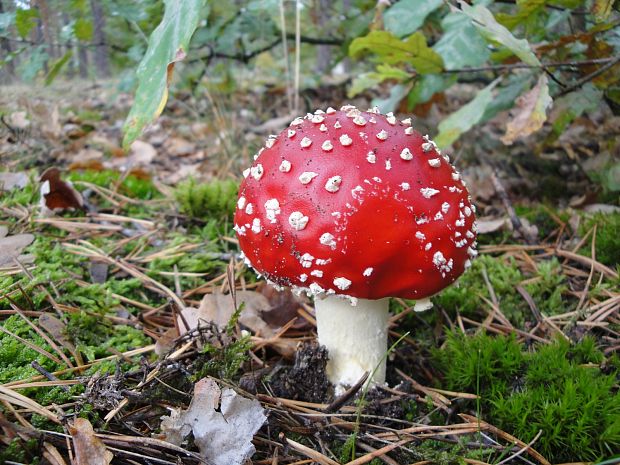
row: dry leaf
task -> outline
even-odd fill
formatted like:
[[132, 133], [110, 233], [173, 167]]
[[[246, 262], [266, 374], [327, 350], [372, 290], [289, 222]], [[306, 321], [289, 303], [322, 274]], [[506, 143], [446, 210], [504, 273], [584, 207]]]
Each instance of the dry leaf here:
[[547, 118], [546, 113], [552, 102], [549, 92], [547, 78], [545, 74], [541, 74], [536, 85], [529, 91], [519, 97], [517, 101], [513, 119], [507, 123], [506, 133], [501, 139], [504, 144], [510, 145], [519, 138], [526, 137], [540, 129], [543, 125]]
[[195, 152], [195, 145], [192, 143], [182, 138], [178, 137], [171, 137], [165, 142], [165, 147], [169, 154], [173, 156], [183, 157], [191, 154]]
[[29, 245], [35, 240], [35, 236], [31, 234], [20, 234], [1, 238], [0, 234], [0, 266], [9, 265], [13, 263], [13, 259], [17, 257], [21, 261], [23, 261], [20, 255], [23, 249]]
[[137, 140], [131, 144], [131, 150], [130, 155], [128, 158], [128, 165], [133, 166], [139, 165], [144, 166], [150, 165], [157, 154], [156, 149], [149, 143]]
[[590, 204], [583, 209], [588, 213], [593, 213], [591, 214], [598, 213], [607, 214], [620, 213], [620, 207], [614, 205], [602, 204]]
[[11, 128], [23, 131], [29, 128], [31, 124], [26, 111], [17, 111], [10, 114], [7, 119], [8, 124]]
[[266, 419], [263, 408], [257, 400], [244, 398], [231, 389], [227, 388], [222, 391], [214, 380], [208, 378], [204, 378], [196, 383], [192, 400], [187, 411], [172, 410], [170, 416], [162, 417], [161, 429], [167, 440], [173, 444], [180, 445], [185, 437], [192, 431], [195, 444], [199, 447], [201, 455], [210, 463], [217, 465], [240, 465], [250, 458], [256, 449], [251, 441]]
[[6, 172], [2, 172], [0, 175], [0, 191], [8, 191], [17, 188], [21, 189], [25, 187], [28, 183], [28, 176], [23, 172], [12, 173]]
[[92, 426], [88, 420], [83, 418], [76, 418], [73, 425], [68, 428], [73, 440], [75, 455], [75, 461], [76, 465], [109, 465], [114, 456], [106, 447], [101, 440], [96, 437]]
[[43, 216], [50, 216], [57, 212], [61, 212], [68, 209], [83, 209], [83, 199], [80, 193], [74, 188], [70, 182], [63, 181], [60, 177], [60, 171], [54, 167], [45, 171], [40, 178], [41, 185], [40, 189], [41, 197], [41, 207]]
[[[234, 313], [234, 308], [232, 297], [228, 294], [215, 293], [213, 294], [206, 294], [203, 298], [198, 309], [190, 307], [186, 308], [182, 311], [183, 318], [178, 317], [178, 324], [180, 328], [185, 328], [185, 322], [190, 326], [189, 330], [196, 328], [201, 323], [212, 322], [221, 328], [225, 327]], [[239, 319], [239, 323], [265, 338], [273, 336], [274, 332], [261, 317], [261, 312], [270, 310], [270, 304], [266, 297], [257, 292], [249, 291], [238, 291], [236, 295], [238, 307], [244, 302], [242, 311]]]
[[508, 218], [490, 219], [482, 218], [476, 219], [477, 231], [478, 234], [486, 234], [498, 231], [510, 225], [510, 222]]
[[294, 295], [290, 289], [286, 288], [282, 290], [278, 290], [269, 284], [261, 283], [260, 287], [258, 288], [259, 292], [267, 298], [270, 306], [268, 309], [261, 312], [262, 319], [272, 328], [277, 329], [283, 326], [293, 319], [297, 318], [296, 323], [292, 326], [298, 329], [307, 325], [307, 320], [298, 317], [298, 310], [301, 305], [299, 299]]

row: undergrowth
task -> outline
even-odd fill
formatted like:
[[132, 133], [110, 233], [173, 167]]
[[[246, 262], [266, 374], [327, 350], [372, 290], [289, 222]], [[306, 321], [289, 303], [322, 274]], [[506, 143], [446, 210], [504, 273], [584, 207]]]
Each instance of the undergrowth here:
[[[617, 268], [620, 264], [620, 213], [603, 214], [599, 213], [592, 216], [584, 218], [584, 220], [581, 224], [580, 231], [581, 235], [584, 235], [596, 225], [596, 240], [595, 244], [596, 260], [604, 264], [613, 268]], [[580, 251], [580, 253], [587, 256], [591, 256], [591, 250], [590, 246], [584, 246]]]
[[176, 189], [175, 196], [181, 212], [193, 218], [202, 219], [222, 219], [231, 218], [234, 212], [237, 199], [238, 185], [234, 180], [213, 180], [207, 183], [201, 183], [190, 177], [189, 179], [180, 183]]
[[551, 344], [528, 350], [511, 336], [492, 337], [484, 333], [473, 336], [449, 333], [444, 349], [434, 351], [433, 359], [443, 375], [443, 386], [448, 389], [480, 394], [483, 418], [527, 443], [542, 431], [534, 447], [552, 462], [601, 459], [612, 454], [620, 448], [620, 398], [617, 394], [618, 368], [608, 368], [608, 374], [600, 368], [606, 357], [597, 348], [594, 340], [588, 337], [573, 345], [563, 339], [557, 339]]

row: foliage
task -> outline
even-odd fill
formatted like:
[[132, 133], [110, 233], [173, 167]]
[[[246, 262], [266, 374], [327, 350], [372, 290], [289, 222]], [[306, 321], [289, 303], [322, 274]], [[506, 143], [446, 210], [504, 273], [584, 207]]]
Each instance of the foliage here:
[[193, 178], [189, 179], [179, 184], [175, 192], [175, 198], [179, 204], [179, 208], [181, 212], [191, 217], [201, 219], [221, 219], [226, 218], [231, 219], [234, 212], [237, 199], [238, 184], [232, 180], [216, 180], [206, 183], [200, 183]]
[[[610, 267], [615, 268], [620, 265], [620, 213], [603, 214], [599, 213], [590, 217], [586, 217], [580, 226], [580, 232], [583, 236], [592, 228], [596, 225], [596, 237], [595, 246], [596, 260]], [[584, 246], [579, 252], [589, 257], [591, 253], [591, 246]]]
[[563, 338], [529, 352], [511, 336], [492, 337], [483, 333], [470, 338], [453, 332], [448, 337], [444, 348], [435, 352], [434, 358], [443, 371], [446, 388], [480, 394], [484, 418], [528, 443], [542, 429], [535, 448], [553, 462], [581, 459], [585, 461], [595, 460], [607, 456], [620, 447], [620, 397], [614, 394], [617, 372], [605, 375], [600, 367], [604, 357], [590, 337], [572, 345]]
[[[521, 327], [525, 322], [533, 319], [532, 314], [525, 300], [516, 289], [526, 278], [518, 267], [514, 259], [495, 258], [488, 255], [483, 255], [473, 262], [472, 267], [461, 277], [457, 283], [441, 292], [434, 300], [440, 306], [450, 311], [456, 310], [465, 316], [483, 315], [490, 311], [488, 303], [491, 299], [489, 288], [484, 279], [485, 273], [498, 300], [499, 306], [504, 315], [517, 327]], [[557, 259], [553, 259], [537, 263], [537, 271], [523, 288], [529, 293], [539, 309], [545, 315], [554, 315], [569, 311], [568, 304], [563, 296], [568, 290], [565, 276], [561, 273], [561, 267]]]
[[167, 0], [164, 16], [160, 24], [153, 32], [149, 40], [149, 44], [144, 56], [137, 70], [138, 87], [136, 91], [135, 101], [125, 123], [123, 145], [126, 149], [140, 135], [145, 126], [151, 122], [161, 114], [168, 98], [168, 88], [170, 84], [175, 64], [186, 57], [190, 39], [198, 25], [202, 8], [206, 5], [206, 0], [189, 0], [179, 1]]

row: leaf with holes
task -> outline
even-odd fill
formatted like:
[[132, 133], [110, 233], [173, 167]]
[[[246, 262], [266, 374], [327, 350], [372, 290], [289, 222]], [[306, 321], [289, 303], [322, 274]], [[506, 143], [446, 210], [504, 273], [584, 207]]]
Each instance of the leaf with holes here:
[[504, 144], [511, 145], [516, 139], [526, 137], [540, 129], [543, 125], [547, 118], [546, 112], [552, 103], [552, 99], [549, 94], [548, 81], [546, 74], [541, 74], [536, 85], [529, 91], [519, 97], [513, 119], [507, 123], [506, 133], [501, 139]]
[[126, 149], [141, 133], [146, 126], [161, 114], [168, 98], [168, 88], [170, 84], [175, 64], [185, 58], [191, 38], [198, 25], [206, 0], [166, 0], [164, 15], [160, 23], [151, 35], [147, 50], [137, 70], [138, 86], [133, 104], [124, 126], [124, 134], [123, 145]]
[[540, 62], [531, 49], [528, 40], [515, 38], [509, 30], [497, 22], [491, 11], [482, 5], [478, 4], [474, 6], [470, 6], [462, 0], [459, 0], [462, 12], [470, 18], [475, 26], [480, 32], [484, 38], [491, 42], [496, 42], [510, 50], [514, 54], [520, 58], [523, 62], [532, 66], [540, 66]]
[[434, 140], [441, 149], [450, 145], [460, 137], [460, 135], [466, 132], [479, 122], [493, 98], [492, 93], [493, 88], [499, 83], [499, 78], [483, 89], [469, 102], [440, 123], [438, 127], [439, 133]]
[[364, 53], [370, 53], [376, 55], [377, 60], [383, 64], [394, 65], [394, 64], [405, 63], [411, 64], [419, 74], [437, 73], [443, 70], [443, 61], [440, 55], [427, 46], [426, 40], [424, 36], [421, 32], [417, 32], [406, 39], [402, 40], [398, 38], [391, 33], [386, 31], [371, 31], [367, 36], [355, 38], [349, 48], [349, 54], [353, 57], [358, 57]]
[[418, 0], [400, 0], [388, 9], [383, 16], [385, 29], [393, 33], [398, 37], [402, 37], [412, 33], [422, 26], [427, 16], [442, 5], [442, 0], [428, 0], [421, 2]]

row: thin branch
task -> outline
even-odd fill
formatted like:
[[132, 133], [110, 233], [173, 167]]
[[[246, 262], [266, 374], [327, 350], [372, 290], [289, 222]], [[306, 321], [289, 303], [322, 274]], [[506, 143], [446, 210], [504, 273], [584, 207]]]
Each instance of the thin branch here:
[[620, 55], [614, 56], [616, 57], [611, 57], [607, 63], [603, 66], [595, 71], [587, 75], [580, 79], [570, 86], [567, 87], [553, 97], [556, 98], [565, 95], [579, 88], [607, 71], [613, 67], [620, 62]]
[[465, 73], [472, 72], [495, 71], [518, 69], [538, 69], [559, 68], [565, 68], [586, 66], [594, 64], [598, 64], [607, 63], [614, 60], [616, 57], [606, 57], [608, 58], [588, 59], [590, 60], [575, 61], [553, 62], [541, 63], [541, 65], [531, 65], [523, 63], [493, 65], [478, 67], [469, 67], [442, 71], [445, 73]]

